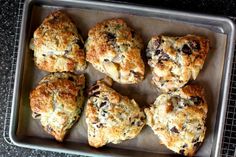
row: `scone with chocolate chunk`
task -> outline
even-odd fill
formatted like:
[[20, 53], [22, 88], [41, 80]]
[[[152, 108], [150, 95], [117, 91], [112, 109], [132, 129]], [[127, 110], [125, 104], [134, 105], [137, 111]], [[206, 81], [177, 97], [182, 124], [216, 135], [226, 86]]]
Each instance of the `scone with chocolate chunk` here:
[[146, 53], [148, 59], [148, 63], [152, 70], [153, 78], [153, 82], [161, 91], [166, 92], [175, 90], [183, 86], [191, 79], [195, 80], [197, 76], [202, 68], [209, 49], [209, 41], [205, 38], [193, 35], [188, 35], [180, 37], [173, 37], [163, 36], [158, 36], [152, 37], [147, 46]]
[[200, 146], [204, 139], [206, 128], [205, 124], [207, 115], [208, 108], [207, 103], [204, 97], [204, 92], [203, 88], [196, 85], [188, 85], [173, 93], [163, 94], [159, 96], [151, 107], [145, 109], [145, 113], [147, 118], [147, 123], [165, 146], [171, 150], [180, 154], [187, 156], [193, 156]]
[[37, 67], [42, 70], [50, 72], [64, 72], [68, 71], [72, 72], [78, 70], [84, 70], [86, 67], [85, 54], [83, 49], [84, 47], [84, 42], [82, 38], [78, 32], [75, 25], [66, 14], [61, 11], [55, 11], [45, 18], [43, 22], [35, 31], [31, 40], [30, 47], [34, 52], [34, 60]]
[[86, 55], [86, 60], [92, 64], [94, 68], [107, 75], [117, 82], [124, 84], [132, 84], [137, 83], [143, 80], [144, 76], [145, 66], [144, 68], [144, 63], [141, 57], [141, 51], [143, 47], [143, 43], [141, 38], [139, 34], [129, 27], [124, 20], [120, 19], [109, 19], [111, 20], [106, 20], [98, 24], [90, 30], [88, 34], [88, 38], [85, 45]]
[[121, 95], [111, 88], [112, 80], [107, 78], [107, 80], [99, 81], [93, 86], [91, 88], [89, 92], [89, 99], [87, 103], [86, 110], [86, 121], [88, 128], [88, 139], [89, 145], [97, 148], [105, 145], [108, 143], [112, 143], [117, 144], [125, 140], [134, 138], [138, 135], [145, 124], [145, 120], [144, 113], [140, 109], [137, 103], [133, 99], [131, 100], [127, 97]]
[[83, 91], [85, 83], [85, 79], [84, 75], [76, 75], [69, 73], [54, 73], [44, 77], [39, 83], [36, 88], [31, 91], [30, 96], [30, 105], [32, 112], [32, 117], [36, 119], [40, 119], [40, 121], [45, 131], [54, 136], [57, 141], [63, 141], [64, 137], [70, 129], [78, 120], [82, 109], [84, 100]]

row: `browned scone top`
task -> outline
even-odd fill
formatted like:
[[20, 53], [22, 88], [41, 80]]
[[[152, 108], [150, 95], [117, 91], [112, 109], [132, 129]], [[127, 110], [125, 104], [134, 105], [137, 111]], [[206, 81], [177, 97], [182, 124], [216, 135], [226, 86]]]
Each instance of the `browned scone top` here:
[[69, 73], [52, 73], [42, 79], [39, 83], [36, 88], [31, 91], [30, 96], [30, 105], [32, 112], [32, 117], [36, 119], [40, 119], [40, 121], [45, 131], [54, 136], [57, 141], [63, 141], [64, 137], [70, 129], [77, 121], [81, 112], [83, 105], [84, 100], [83, 91], [85, 83], [85, 79], [84, 75], [77, 75]]
[[180, 37], [172, 37], [159, 35], [152, 37], [148, 44], [146, 51], [148, 60], [148, 64], [149, 64], [152, 70], [153, 78], [152, 77], [153, 82], [161, 91], [166, 92], [175, 90], [183, 86], [191, 79], [195, 80], [197, 76], [202, 68], [207, 55], [209, 50], [209, 42], [206, 38], [194, 35], [188, 35]]
[[39, 69], [44, 70], [50, 72], [63, 72], [68, 71], [72, 72], [76, 70], [84, 70], [86, 67], [85, 54], [83, 49], [84, 47], [84, 42], [80, 34], [79, 34], [75, 25], [67, 15], [61, 11], [55, 11], [45, 18], [41, 25], [35, 30], [33, 37], [31, 41], [30, 47], [34, 52], [34, 60], [36, 65]]
[[159, 96], [151, 107], [145, 109], [145, 113], [147, 118], [147, 123], [165, 146], [171, 150], [177, 153], [187, 156], [193, 156], [198, 149], [201, 145], [204, 139], [206, 130], [206, 120], [208, 109], [207, 103], [204, 96], [204, 90], [202, 87], [195, 85], [188, 85], [175, 92], [167, 94], [163, 94]]
[[143, 111], [141, 111], [137, 103], [132, 99], [132, 100], [125, 96], [121, 95], [110, 87], [113, 81], [109, 78], [104, 79], [106, 80], [99, 81], [93, 86], [91, 88], [89, 92], [89, 98], [87, 104], [85, 113], [86, 115], [86, 121], [88, 128], [88, 139], [89, 145], [97, 148], [105, 145], [108, 143], [112, 143], [117, 144], [125, 140], [134, 138], [138, 135], [145, 124], [145, 117]]
[[103, 73], [107, 75], [117, 82], [124, 84], [132, 84], [137, 83], [143, 80], [144, 76], [145, 67], [143, 61], [141, 57], [141, 51], [143, 48], [143, 42], [139, 34], [135, 32], [132, 28], [129, 27], [123, 19], [110, 19], [99, 23], [89, 30], [88, 37], [85, 45], [86, 55], [86, 60], [92, 64], [96, 69]]

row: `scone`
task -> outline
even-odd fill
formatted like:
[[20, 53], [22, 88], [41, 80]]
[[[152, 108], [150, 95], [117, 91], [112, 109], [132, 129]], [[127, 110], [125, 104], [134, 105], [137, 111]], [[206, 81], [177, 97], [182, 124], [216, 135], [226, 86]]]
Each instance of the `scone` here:
[[89, 92], [89, 97], [86, 108], [86, 121], [88, 128], [88, 139], [89, 145], [97, 148], [106, 145], [107, 143], [111, 143], [118, 144], [124, 140], [131, 139], [137, 136], [145, 124], [145, 120], [144, 113], [140, 109], [137, 103], [133, 99], [131, 100], [127, 97], [121, 95], [111, 88], [112, 80], [108, 77], [107, 80], [99, 81], [93, 86], [91, 88]]
[[200, 146], [204, 139], [206, 128], [205, 123], [208, 109], [206, 101], [204, 97], [204, 91], [202, 87], [195, 85], [188, 85], [175, 92], [168, 94], [163, 94], [159, 96], [151, 107], [145, 109], [145, 113], [147, 118], [147, 123], [165, 146], [171, 150], [182, 155], [189, 156], [193, 156]]
[[158, 36], [152, 37], [147, 46], [146, 53], [148, 59], [148, 63], [152, 69], [153, 79], [152, 77], [153, 82], [162, 92], [166, 92], [175, 90], [183, 86], [191, 79], [195, 80], [197, 76], [202, 68], [209, 49], [209, 41], [203, 37], [192, 35], [188, 35], [180, 37], [174, 37], [162, 36]]
[[124, 84], [132, 84], [137, 83], [143, 80], [144, 76], [145, 66], [144, 68], [144, 63], [141, 57], [141, 51], [143, 47], [143, 43], [141, 38], [139, 34], [137, 33], [126, 24], [124, 20], [120, 19], [109, 19], [111, 20], [106, 20], [98, 24], [90, 30], [88, 34], [88, 38], [85, 45], [86, 55], [86, 60], [92, 64], [94, 68], [107, 75], [117, 82]]
[[84, 70], [86, 67], [85, 54], [83, 49], [84, 47], [84, 42], [82, 38], [78, 32], [75, 25], [66, 14], [60, 11], [56, 11], [51, 13], [35, 31], [31, 40], [30, 47], [34, 52], [34, 60], [37, 67], [42, 70], [50, 72], [72, 72], [78, 70]]
[[85, 79], [84, 75], [77, 75], [69, 73], [53, 73], [43, 78], [39, 83], [36, 88], [31, 91], [30, 96], [30, 105], [32, 112], [32, 117], [36, 119], [40, 119], [40, 121], [45, 131], [54, 136], [57, 141], [63, 141], [64, 137], [73, 125], [79, 119], [80, 115], [83, 105], [84, 100], [83, 91], [85, 84]]

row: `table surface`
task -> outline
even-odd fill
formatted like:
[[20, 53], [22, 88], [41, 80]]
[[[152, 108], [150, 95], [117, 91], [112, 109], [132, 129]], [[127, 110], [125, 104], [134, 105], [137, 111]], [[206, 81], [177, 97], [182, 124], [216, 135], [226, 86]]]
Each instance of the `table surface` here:
[[[0, 83], [0, 136], [0, 156], [62, 156], [74, 156], [70, 155], [61, 153], [56, 153], [38, 150], [34, 150], [30, 149], [22, 148], [7, 144], [4, 140], [3, 135], [4, 120], [7, 103], [8, 90], [10, 77], [11, 61], [13, 59], [14, 43], [17, 21], [18, 10], [19, 2], [18, 0], [0, 0], [0, 22], [1, 20], [0, 29], [0, 78], [1, 76]], [[236, 0], [175, 0], [173, 1], [169, 0], [155, 1], [147, 0], [140, 2], [133, 0], [126, 0], [126, 2], [137, 3], [163, 8], [195, 12], [202, 13], [212, 14], [226, 16], [236, 17]], [[233, 156], [231, 151], [224, 151], [225, 156]], [[235, 99], [231, 99], [233, 100], [231, 105], [235, 106]], [[235, 149], [235, 144], [227, 147], [232, 147], [232, 150]], [[233, 116], [235, 116], [236, 109], [234, 108]]]

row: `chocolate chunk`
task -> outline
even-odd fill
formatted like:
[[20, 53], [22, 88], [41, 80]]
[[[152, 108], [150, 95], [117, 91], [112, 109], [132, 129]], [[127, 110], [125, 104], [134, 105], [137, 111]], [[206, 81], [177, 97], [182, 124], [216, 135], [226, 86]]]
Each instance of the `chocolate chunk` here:
[[67, 50], [65, 50], [65, 54], [68, 54], [70, 52]]
[[156, 56], [160, 54], [161, 52], [162, 51], [158, 49], [156, 50], [154, 55]]
[[46, 55], [47, 54], [43, 54], [41, 55], [45, 57]]
[[98, 129], [99, 128], [103, 127], [103, 125], [104, 124], [100, 123], [96, 125]]
[[163, 52], [159, 59], [160, 60], [165, 60], [165, 61], [170, 59], [169, 55]]
[[138, 121], [134, 121], [130, 124], [132, 125], [141, 126], [143, 123], [144, 122]]
[[198, 137], [191, 142], [194, 143], [195, 143], [199, 141], [199, 137]]
[[105, 97], [103, 99], [105, 100], [109, 100], [107, 96], [103, 96]]
[[78, 44], [81, 50], [82, 48], [83, 50], [84, 46], [83, 42], [79, 39], [77, 39], [76, 42], [77, 46]]
[[198, 125], [197, 130], [201, 130], [202, 126], [201, 128], [201, 125]]
[[107, 34], [106, 34], [109, 41], [115, 41], [116, 37], [117, 36], [113, 33], [107, 32]]
[[105, 62], [108, 62], [110, 60], [108, 59], [104, 59]]
[[178, 152], [182, 155], [184, 155], [185, 149], [184, 151], [183, 149]]
[[68, 80], [73, 81], [74, 81], [74, 78], [70, 76], [69, 78], [68, 76]]
[[135, 31], [132, 30], [131, 33], [131, 37], [134, 38], [135, 36]]
[[148, 56], [147, 55], [147, 59], [150, 60], [152, 58]]
[[33, 115], [33, 118], [37, 119], [38, 118], [42, 115], [36, 112], [33, 112], [32, 117]]
[[194, 144], [194, 148], [195, 146], [197, 150], [200, 146], [202, 142], [198, 142]]
[[108, 102], [103, 102], [100, 104], [100, 108], [106, 105], [107, 103]]
[[190, 47], [186, 44], [184, 44], [184, 46], [182, 48], [182, 52], [188, 55], [191, 55], [192, 53], [192, 51]]
[[190, 106], [189, 102], [186, 102], [186, 101], [182, 104], [183, 106], [181, 107], [186, 107]]
[[140, 116], [140, 120], [143, 121], [146, 119], [146, 118], [142, 116], [141, 118]]
[[128, 120], [131, 121], [131, 117], [129, 117]]
[[191, 98], [190, 99], [195, 103], [193, 104], [198, 105], [203, 102], [204, 102], [202, 98], [198, 96], [191, 96]]
[[51, 22], [59, 21], [59, 15], [55, 15], [54, 13], [53, 18], [53, 20], [56, 20]]
[[46, 127], [47, 132], [51, 133], [51, 132], [55, 131], [48, 125]]
[[188, 145], [185, 143], [182, 147], [182, 148], [186, 148]]
[[171, 128], [170, 131], [175, 133], [179, 133], [178, 129], [174, 126], [174, 127]]

